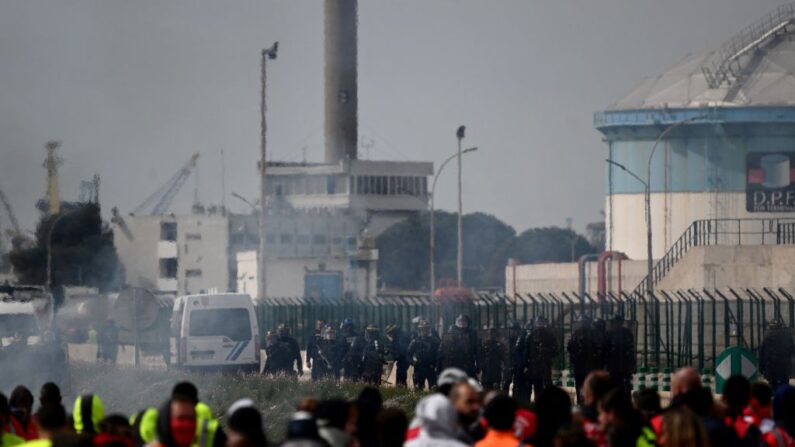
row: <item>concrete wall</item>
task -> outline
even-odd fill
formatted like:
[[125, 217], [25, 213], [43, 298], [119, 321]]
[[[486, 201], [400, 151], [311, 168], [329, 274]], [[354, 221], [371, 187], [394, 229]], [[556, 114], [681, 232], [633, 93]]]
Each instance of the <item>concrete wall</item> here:
[[[515, 293], [562, 292], [577, 292], [579, 288], [579, 272], [577, 263], [549, 263], [547, 264], [531, 264], [506, 267], [506, 278], [505, 289], [507, 294], [511, 295]], [[621, 290], [630, 291], [635, 288], [646, 275], [647, 266], [645, 261], [630, 261], [622, 261]], [[590, 293], [596, 293], [598, 288], [597, 263], [586, 263], [586, 290]], [[608, 291], [617, 292], [619, 287], [618, 262], [611, 262], [606, 265]]]

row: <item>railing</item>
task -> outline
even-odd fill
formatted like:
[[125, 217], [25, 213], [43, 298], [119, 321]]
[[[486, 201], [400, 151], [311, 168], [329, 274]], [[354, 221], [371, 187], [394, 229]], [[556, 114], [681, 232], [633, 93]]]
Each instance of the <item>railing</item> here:
[[746, 55], [780, 31], [795, 22], [795, 4], [787, 4], [779, 7], [774, 11], [751, 25], [742, 30], [728, 41], [724, 43], [702, 67], [702, 71], [710, 88], [717, 88], [724, 82], [730, 82], [729, 75], [738, 78], [740, 73], [739, 60], [742, 56]]
[[425, 296], [378, 297], [373, 299], [331, 300], [307, 298], [272, 298], [260, 303], [257, 309], [261, 335], [283, 323], [288, 324], [303, 347], [313, 332], [315, 321], [319, 318], [337, 327], [343, 319], [351, 319], [360, 331], [370, 323], [384, 329], [387, 325], [395, 324], [407, 331], [411, 330], [413, 317], [422, 316], [442, 334], [459, 313], [470, 316], [473, 328], [498, 327], [507, 338], [506, 324], [510, 319], [523, 325], [543, 315], [549, 322], [559, 344], [558, 369], [569, 368], [569, 357], [565, 349], [574, 327], [581, 316], [605, 320], [621, 314], [636, 336], [638, 365], [673, 369], [683, 366], [714, 369], [714, 359], [727, 347], [740, 345], [756, 352], [761, 343], [767, 323], [775, 320], [795, 329], [795, 299], [789, 291], [782, 289], [743, 289], [707, 290], [658, 291], [650, 295], [609, 294], [602, 296], [572, 293], [539, 293], [511, 296], [496, 294], [480, 295], [471, 299], [439, 300]]
[[724, 245], [728, 246], [747, 245], [790, 245], [795, 244], [795, 218], [790, 219], [719, 219], [697, 220], [691, 224], [660, 260], [656, 262], [649, 277], [644, 278], [634, 290], [633, 294], [643, 293], [657, 285], [692, 247]]

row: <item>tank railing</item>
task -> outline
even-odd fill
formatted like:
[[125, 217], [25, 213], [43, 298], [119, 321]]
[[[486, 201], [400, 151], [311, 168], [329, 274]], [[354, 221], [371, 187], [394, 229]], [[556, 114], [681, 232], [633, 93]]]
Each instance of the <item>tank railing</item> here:
[[795, 4], [787, 4], [779, 7], [771, 13], [743, 29], [720, 47], [709, 60], [702, 67], [702, 71], [710, 88], [718, 88], [723, 82], [731, 82], [730, 77], [739, 78], [740, 72], [739, 59], [756, 48], [778, 32], [795, 22]]
[[351, 319], [359, 331], [371, 323], [383, 329], [394, 323], [408, 333], [414, 328], [412, 320], [422, 315], [438, 333], [442, 335], [461, 313], [471, 317], [471, 326], [479, 331], [491, 327], [497, 327], [507, 342], [509, 320], [523, 327], [543, 315], [556, 336], [559, 355], [555, 364], [559, 370], [570, 368], [570, 358], [566, 348], [580, 317], [607, 321], [619, 314], [635, 336], [638, 365], [672, 370], [684, 366], [714, 369], [714, 361], [723, 350], [731, 346], [741, 346], [757, 353], [768, 322], [779, 321], [791, 328], [795, 328], [795, 298], [790, 291], [782, 288], [765, 288], [760, 290], [750, 289], [658, 290], [651, 294], [632, 294], [608, 292], [602, 295], [571, 292], [551, 292], [510, 295], [492, 293], [442, 300], [427, 296], [413, 295], [376, 297], [367, 299], [349, 298], [344, 300], [300, 297], [268, 298], [258, 303], [257, 312], [261, 336], [285, 323], [304, 348], [312, 335], [316, 320], [321, 319], [337, 328], [344, 319]]
[[658, 284], [688, 251], [691, 247], [700, 246], [712, 246], [721, 245], [728, 246], [751, 245], [795, 245], [795, 218], [774, 219], [710, 219], [694, 221], [671, 246], [663, 257], [656, 262], [652, 270], [651, 278], [645, 277], [633, 291], [633, 295], [650, 289], [649, 284], [650, 280], [652, 288]]

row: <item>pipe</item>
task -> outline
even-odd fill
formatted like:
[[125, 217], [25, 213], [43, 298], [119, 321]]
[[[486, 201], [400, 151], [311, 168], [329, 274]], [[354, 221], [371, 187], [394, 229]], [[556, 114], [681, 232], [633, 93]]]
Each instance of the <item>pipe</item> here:
[[[601, 301], [607, 292], [606, 281], [605, 263], [609, 260], [615, 259], [619, 261], [630, 259], [623, 252], [613, 251], [606, 251], [598, 256], [597, 266], [598, 276], [598, 290], [599, 300]], [[619, 262], [619, 290], [620, 292], [620, 287], [621, 268]]]
[[586, 274], [585, 267], [586, 263], [595, 261], [599, 258], [599, 254], [587, 254], [580, 257], [578, 261], [579, 281], [579, 291], [581, 302], [586, 291]]

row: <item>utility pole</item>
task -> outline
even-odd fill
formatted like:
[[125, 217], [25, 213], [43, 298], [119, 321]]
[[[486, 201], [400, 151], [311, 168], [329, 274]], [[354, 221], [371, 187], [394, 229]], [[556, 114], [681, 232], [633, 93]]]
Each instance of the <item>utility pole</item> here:
[[465, 136], [465, 126], [461, 125], [457, 131], [458, 149], [457, 153], [458, 175], [458, 208], [457, 231], [457, 282], [458, 287], [462, 287], [463, 283], [462, 281], [463, 277], [462, 273], [463, 267], [463, 236], [462, 213], [462, 141]]
[[267, 146], [266, 142], [267, 126], [266, 116], [267, 112], [266, 99], [266, 95], [267, 75], [266, 71], [268, 59], [277, 59], [278, 42], [275, 42], [269, 49], [262, 49], [261, 58], [261, 150], [259, 167], [260, 169], [260, 204], [259, 227], [258, 280], [258, 286], [257, 299], [264, 299], [266, 296], [266, 228], [267, 200], [266, 175], [267, 155]]
[[56, 215], [60, 213], [60, 204], [58, 182], [58, 167], [62, 162], [56, 154], [56, 150], [60, 147], [61, 143], [57, 141], [50, 141], [46, 143], [47, 157], [44, 164], [47, 170], [47, 187], [48, 211], [50, 215]]

